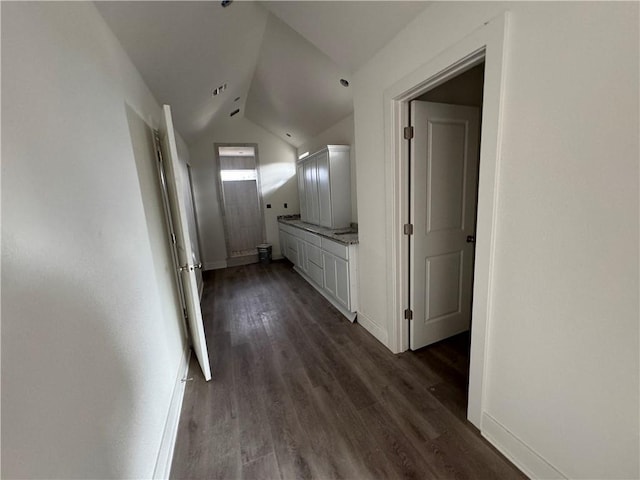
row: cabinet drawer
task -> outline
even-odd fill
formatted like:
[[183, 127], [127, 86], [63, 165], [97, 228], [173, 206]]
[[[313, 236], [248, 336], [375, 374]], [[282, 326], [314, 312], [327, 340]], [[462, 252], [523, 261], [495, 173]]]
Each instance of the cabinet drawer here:
[[321, 245], [322, 249], [333, 254], [334, 255], [346, 260], [348, 260], [348, 246], [340, 243], [329, 240], [325, 238], [321, 238]]
[[308, 232], [304, 232], [305, 234], [305, 240], [309, 243], [318, 247], [322, 246], [321, 245], [321, 238], [319, 235]]
[[310, 262], [312, 262], [318, 266], [318, 267], [322, 267], [323, 263], [322, 258], [322, 252], [320, 248], [316, 246], [307, 243], [305, 246], [307, 251], [307, 256]]
[[319, 287], [324, 288], [324, 273], [322, 268], [315, 264], [311, 262], [309, 262], [308, 274], [310, 277]]

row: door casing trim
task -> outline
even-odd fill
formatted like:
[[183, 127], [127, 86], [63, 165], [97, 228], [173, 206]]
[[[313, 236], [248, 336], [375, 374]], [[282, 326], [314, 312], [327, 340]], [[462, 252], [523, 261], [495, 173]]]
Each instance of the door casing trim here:
[[387, 289], [388, 347], [396, 353], [408, 350], [408, 321], [403, 318], [404, 309], [408, 307], [408, 243], [403, 233], [403, 225], [409, 219], [408, 190], [409, 155], [408, 143], [403, 137], [403, 127], [407, 126], [409, 101], [443, 83], [484, 60], [485, 64], [479, 176], [473, 297], [469, 391], [467, 419], [482, 431], [482, 414], [486, 396], [487, 354], [489, 349], [492, 312], [493, 270], [495, 252], [499, 178], [503, 123], [502, 116], [506, 63], [506, 42], [508, 31], [508, 11], [485, 23], [467, 36], [388, 88], [384, 93], [386, 234], [387, 252]]
[[[214, 167], [217, 180], [217, 189], [218, 201], [223, 224], [225, 243], [225, 249], [226, 255], [225, 260], [228, 267], [230, 263], [234, 264], [233, 259], [230, 254], [230, 243], [226, 216], [222, 181], [220, 175], [220, 162], [219, 147], [253, 147], [257, 174], [256, 183], [258, 199], [259, 209], [261, 216], [261, 224], [262, 242], [265, 242], [267, 237], [266, 232], [266, 225], [264, 209], [264, 199], [261, 181], [261, 166], [259, 156], [259, 149], [257, 143], [249, 143], [237, 142], [233, 143], [225, 142], [214, 142]], [[249, 261], [243, 264], [241, 259], [237, 265], [241, 265], [255, 262]], [[258, 255], [256, 250], [255, 259], [257, 261]]]

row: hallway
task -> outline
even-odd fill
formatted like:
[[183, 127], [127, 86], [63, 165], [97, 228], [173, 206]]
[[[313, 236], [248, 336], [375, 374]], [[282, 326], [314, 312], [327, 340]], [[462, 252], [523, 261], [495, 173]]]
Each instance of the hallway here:
[[465, 419], [468, 335], [463, 334], [420, 351], [394, 355], [358, 325], [350, 323], [293, 271], [289, 262], [276, 262], [266, 266], [258, 264], [213, 271], [205, 275], [205, 288], [202, 306], [214, 380], [206, 384], [193, 357], [180, 421], [171, 478], [321, 478], [379, 478], [526, 478], [485, 441]]

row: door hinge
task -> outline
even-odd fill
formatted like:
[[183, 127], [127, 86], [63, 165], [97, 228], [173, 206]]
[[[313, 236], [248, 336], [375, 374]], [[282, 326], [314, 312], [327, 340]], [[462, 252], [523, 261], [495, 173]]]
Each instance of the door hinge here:
[[188, 316], [187, 309], [183, 307], [183, 315], [185, 319], [188, 319]]
[[172, 233], [171, 236], [171, 240], [173, 245], [174, 244], [175, 246], [176, 242], [176, 238], [175, 234]]
[[407, 126], [409, 127], [404, 127], [404, 139], [409, 140], [409, 139], [413, 139], [414, 135], [414, 130], [413, 126]]
[[404, 319], [409, 320], [413, 320], [413, 311], [410, 309], [405, 309], [404, 312]]
[[202, 263], [199, 263], [195, 264], [186, 264], [182, 266], [181, 266], [177, 269], [181, 272], [190, 271], [195, 271], [195, 269], [201, 269], [202, 267]]
[[404, 234], [407, 235], [413, 235], [413, 224], [404, 224], [403, 229]]

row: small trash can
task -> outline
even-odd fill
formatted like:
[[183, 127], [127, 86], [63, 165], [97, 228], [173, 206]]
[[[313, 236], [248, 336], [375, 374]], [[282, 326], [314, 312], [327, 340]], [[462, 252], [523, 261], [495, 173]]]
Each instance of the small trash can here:
[[265, 243], [266, 244], [261, 244], [257, 246], [259, 261], [263, 264], [267, 264], [271, 263], [272, 257], [272, 245]]

